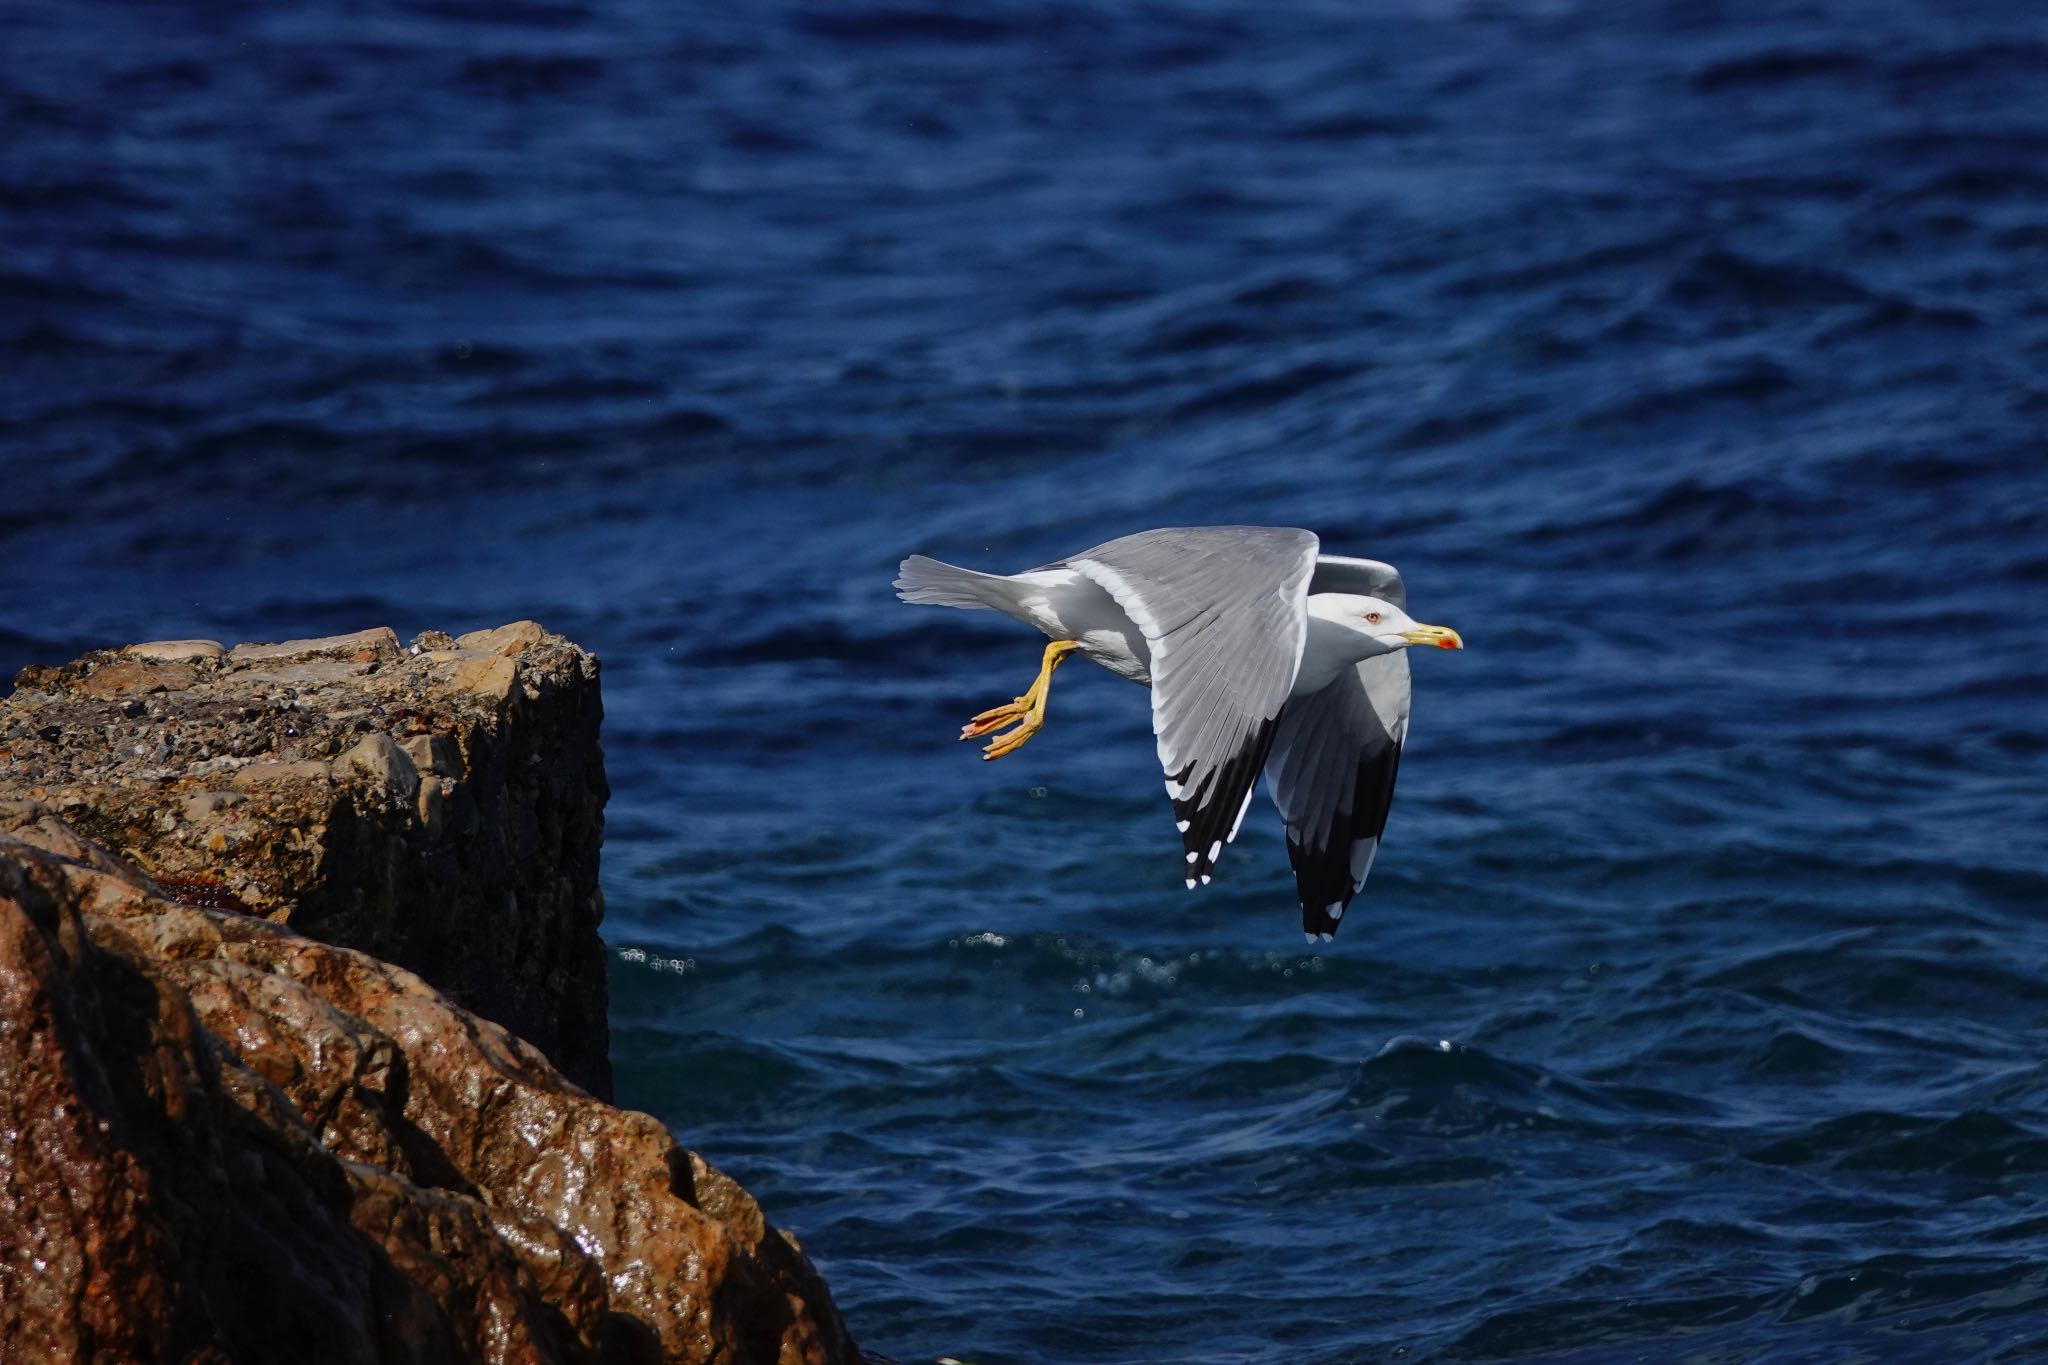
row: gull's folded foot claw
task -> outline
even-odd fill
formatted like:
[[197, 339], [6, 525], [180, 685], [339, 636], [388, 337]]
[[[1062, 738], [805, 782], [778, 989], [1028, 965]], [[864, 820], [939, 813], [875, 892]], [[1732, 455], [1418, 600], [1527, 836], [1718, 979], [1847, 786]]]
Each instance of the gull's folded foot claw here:
[[1030, 705], [1026, 698], [1020, 697], [1009, 703], [985, 710], [974, 717], [962, 728], [959, 738], [963, 741], [980, 737], [1021, 720], [1029, 713]]

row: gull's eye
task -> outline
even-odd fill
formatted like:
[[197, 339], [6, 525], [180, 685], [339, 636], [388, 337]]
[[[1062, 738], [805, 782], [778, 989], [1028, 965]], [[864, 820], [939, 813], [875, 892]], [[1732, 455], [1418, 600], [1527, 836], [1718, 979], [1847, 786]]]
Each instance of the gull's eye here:
[[1376, 624], [1381, 620], [1381, 614], [1377, 612], [1369, 612], [1364, 615], [1364, 619], [1367, 623]]

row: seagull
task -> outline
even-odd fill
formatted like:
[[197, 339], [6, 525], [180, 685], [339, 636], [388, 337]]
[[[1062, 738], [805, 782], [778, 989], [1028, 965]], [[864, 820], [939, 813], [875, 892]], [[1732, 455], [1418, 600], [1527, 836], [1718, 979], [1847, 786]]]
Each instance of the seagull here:
[[904, 602], [1001, 611], [1049, 636], [1036, 679], [1021, 696], [975, 715], [961, 730], [962, 741], [991, 736], [982, 756], [990, 761], [1016, 751], [1045, 725], [1052, 673], [1073, 652], [1150, 689], [1153, 731], [1185, 856], [1186, 886], [1208, 885], [1224, 846], [1236, 838], [1262, 769], [1283, 818], [1307, 941], [1328, 943], [1368, 874], [1383, 834], [1407, 730], [1410, 703], [1409, 646], [1463, 649], [1458, 631], [1411, 620], [1400, 573], [1382, 561], [1321, 554], [1318, 536], [1294, 527], [1222, 526], [1156, 529], [1129, 535], [1032, 570], [1009, 575], [981, 573], [917, 554], [903, 560], [895, 586]]

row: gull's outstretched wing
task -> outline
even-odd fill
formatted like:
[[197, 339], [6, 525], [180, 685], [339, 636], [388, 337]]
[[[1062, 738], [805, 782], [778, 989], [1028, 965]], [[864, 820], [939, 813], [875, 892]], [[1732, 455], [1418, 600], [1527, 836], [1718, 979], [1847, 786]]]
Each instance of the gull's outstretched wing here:
[[1291, 701], [1281, 717], [1266, 770], [1269, 789], [1284, 818], [1306, 935], [1328, 939], [1366, 878], [1385, 827], [1407, 730], [1410, 702], [1409, 668], [1405, 650], [1366, 659], [1317, 693]]
[[1306, 634], [1305, 599], [1319, 541], [1307, 531], [1262, 526], [1157, 529], [1114, 540], [1063, 562], [1106, 590], [1143, 633], [1150, 648], [1153, 718], [1157, 747], [1184, 846], [1187, 882], [1207, 881], [1225, 843], [1234, 839], [1300, 664]]

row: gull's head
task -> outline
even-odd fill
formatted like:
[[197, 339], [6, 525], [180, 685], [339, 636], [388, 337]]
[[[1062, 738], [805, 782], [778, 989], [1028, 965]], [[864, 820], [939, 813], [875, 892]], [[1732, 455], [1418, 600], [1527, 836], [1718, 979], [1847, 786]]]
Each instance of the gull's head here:
[[1324, 593], [1311, 596], [1307, 605], [1311, 613], [1369, 639], [1378, 646], [1372, 653], [1387, 653], [1417, 645], [1430, 645], [1446, 649], [1463, 649], [1462, 639], [1454, 628], [1418, 623], [1401, 608], [1382, 599], [1361, 595]]

